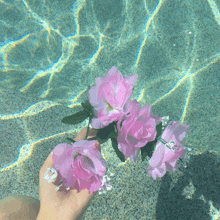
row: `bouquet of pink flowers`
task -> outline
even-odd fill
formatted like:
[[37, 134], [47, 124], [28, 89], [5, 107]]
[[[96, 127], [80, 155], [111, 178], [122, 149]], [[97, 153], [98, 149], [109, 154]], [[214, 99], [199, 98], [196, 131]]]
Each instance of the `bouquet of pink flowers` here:
[[148, 168], [148, 172], [155, 180], [159, 177], [164, 176], [167, 170], [174, 171], [178, 168], [177, 161], [180, 158], [184, 158], [184, 139], [187, 132], [190, 132], [189, 125], [181, 124], [177, 121], [168, 122], [169, 117], [160, 117], [152, 115], [151, 104], [141, 107], [137, 100], [130, 101], [134, 86], [138, 77], [138, 74], [123, 77], [117, 68], [113, 66], [104, 77], [95, 78], [96, 85], [89, 89], [89, 99], [85, 103], [81, 103], [83, 110], [72, 115], [63, 118], [62, 122], [69, 124], [79, 124], [89, 117], [89, 121], [86, 138], [88, 137], [89, 125], [93, 128], [97, 129], [97, 136], [86, 140], [81, 140], [75, 141], [69, 138], [73, 144], [61, 144], [55, 147], [53, 151], [54, 168], [60, 172], [63, 182], [66, 187], [76, 189], [79, 191], [86, 188], [92, 193], [103, 188], [104, 184], [107, 188], [106, 177], [107, 163], [103, 158], [98, 148], [96, 139], [101, 144], [110, 139], [115, 152], [123, 163], [128, 157], [135, 163], [141, 150], [141, 157], [143, 162], [147, 156], [150, 158], [150, 165]]

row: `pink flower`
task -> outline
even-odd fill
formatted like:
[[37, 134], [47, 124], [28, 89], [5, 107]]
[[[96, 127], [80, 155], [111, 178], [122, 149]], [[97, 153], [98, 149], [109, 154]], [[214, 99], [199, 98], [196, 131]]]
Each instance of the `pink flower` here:
[[123, 108], [125, 104], [132, 94], [134, 86], [138, 77], [138, 74], [123, 77], [119, 70], [113, 66], [106, 74], [104, 77], [100, 77], [96, 78], [96, 86], [93, 86], [89, 91], [89, 101], [94, 108], [94, 117], [92, 120], [91, 126], [98, 129], [102, 128], [108, 125], [114, 121], [117, 121], [121, 116], [123, 112]]
[[141, 108], [139, 103], [135, 100], [131, 101], [129, 99], [124, 108], [124, 115], [119, 120], [117, 124], [118, 132], [118, 139], [119, 149], [124, 155], [126, 160], [128, 157], [134, 162], [136, 162], [137, 157], [140, 151], [140, 148], [144, 146], [149, 142], [155, 140], [157, 133], [156, 128], [156, 124], [162, 120], [162, 118], [155, 116], [151, 114], [151, 105], [146, 105]]
[[[191, 131], [192, 130], [188, 129], [189, 125], [183, 124], [181, 124], [177, 121], [173, 121], [171, 125], [168, 125], [162, 134], [161, 138], [167, 142], [166, 147], [164, 144], [159, 141], [157, 142], [156, 149], [152, 156], [150, 160], [150, 166], [148, 169], [149, 174], [150, 174], [156, 181], [157, 177], [161, 177], [165, 175], [167, 169], [171, 171], [172, 172], [176, 170], [178, 168], [177, 161], [180, 158], [184, 158], [184, 151], [185, 147], [183, 145], [185, 144], [185, 140], [184, 140], [186, 133]], [[181, 147], [176, 147], [180, 145]]]
[[106, 162], [102, 157], [101, 152], [98, 150], [99, 144], [97, 144], [97, 141], [79, 140], [73, 144], [69, 144], [63, 143], [56, 146], [53, 151], [53, 156], [52, 156], [54, 164], [54, 168], [59, 171], [64, 187], [71, 187], [78, 190], [78, 192], [86, 188], [90, 191], [90, 194], [100, 189], [102, 185], [102, 179], [106, 172], [106, 168], [107, 166]]

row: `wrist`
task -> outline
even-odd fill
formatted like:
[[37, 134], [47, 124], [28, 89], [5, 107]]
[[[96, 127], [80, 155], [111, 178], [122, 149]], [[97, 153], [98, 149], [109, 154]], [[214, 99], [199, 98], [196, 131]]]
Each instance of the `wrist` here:
[[54, 219], [54, 220], [58, 220], [57, 217], [55, 219], [54, 217], [52, 213], [45, 212], [40, 210], [36, 220], [46, 220], [46, 219], [50, 220]]
[[67, 217], [63, 218], [63, 217], [61, 218], [56, 215], [55, 217], [53, 212], [51, 212], [39, 211], [38, 215], [36, 219], [37, 220], [64, 220], [62, 219], [69, 220], [79, 220], [80, 218], [73, 217], [70, 219], [65, 218]]
[[36, 219], [37, 220], [43, 220], [47, 218], [48, 217], [43, 214], [42, 213], [40, 210]]

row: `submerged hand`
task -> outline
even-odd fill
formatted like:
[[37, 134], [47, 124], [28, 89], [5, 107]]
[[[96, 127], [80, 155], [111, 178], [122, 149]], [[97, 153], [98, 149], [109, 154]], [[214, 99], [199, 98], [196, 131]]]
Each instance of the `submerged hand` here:
[[[60, 182], [60, 175], [58, 171], [58, 177], [54, 183], [49, 183], [43, 178], [46, 171], [48, 167], [54, 167], [53, 163], [52, 154], [50, 154], [41, 168], [40, 173], [39, 179], [40, 183], [40, 211], [37, 220], [45, 219], [50, 220], [48, 219], [53, 219], [53, 220], [57, 219], [73, 220], [81, 218], [83, 214], [89, 205], [90, 202], [94, 196], [97, 192], [90, 195], [88, 189], [81, 190], [78, 194], [76, 189], [70, 191], [67, 195], [61, 191], [65, 189], [65, 187], [61, 186], [59, 191], [56, 191], [56, 187]], [[87, 130], [87, 126], [80, 131], [80, 132], [75, 140], [85, 139]], [[89, 138], [95, 137], [97, 132], [94, 128], [89, 131], [88, 139]], [[98, 143], [97, 146], [101, 152], [100, 145]]]

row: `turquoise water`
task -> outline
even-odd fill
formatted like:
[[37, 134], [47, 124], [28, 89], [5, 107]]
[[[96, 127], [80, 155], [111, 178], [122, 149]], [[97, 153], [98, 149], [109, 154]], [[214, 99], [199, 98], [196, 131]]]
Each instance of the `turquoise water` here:
[[15, 1], [0, 1], [0, 151], [0, 199], [12, 194], [19, 193], [39, 198], [38, 173], [48, 155], [57, 144], [65, 142], [67, 137], [75, 137], [80, 130], [87, 125], [88, 120], [76, 126], [67, 125], [60, 122], [62, 118], [81, 109], [80, 104], [88, 99], [87, 86], [95, 83], [95, 78], [102, 76], [115, 65], [124, 76], [138, 73], [138, 79], [131, 98], [136, 99], [143, 105], [152, 103], [153, 114], [160, 116], [169, 116], [171, 120], [189, 124], [192, 131], [186, 136], [186, 146], [193, 150], [186, 152], [187, 173], [180, 170], [155, 181], [147, 172], [148, 162], [141, 163], [140, 157], [136, 165], [129, 160], [124, 163], [120, 162], [112, 149], [110, 142], [102, 146], [104, 157], [115, 176], [112, 180], [114, 190], [106, 195], [96, 196], [82, 219], [156, 219], [160, 220], [185, 219], [217, 219], [220, 208], [220, 191], [219, 160], [220, 156], [219, 139], [220, 122], [219, 118], [220, 40], [220, 0], [161, 0], [129, 1], [109, 0], [79, 1], [17, 0]]

